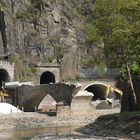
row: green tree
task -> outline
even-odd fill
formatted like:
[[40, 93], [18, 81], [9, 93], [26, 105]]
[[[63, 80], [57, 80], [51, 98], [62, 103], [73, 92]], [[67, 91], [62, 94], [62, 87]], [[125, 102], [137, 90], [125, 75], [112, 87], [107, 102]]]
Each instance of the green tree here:
[[[91, 6], [93, 16], [92, 20], [90, 17], [89, 24], [93, 27], [91, 28], [96, 30], [90, 30], [90, 32], [88, 32], [88, 35], [90, 43], [96, 39], [96, 41], [101, 41], [102, 38], [104, 45], [104, 51], [107, 61], [108, 59], [107, 63], [110, 67], [119, 66], [122, 68], [123, 75], [125, 79], [127, 79], [129, 85], [130, 85], [133, 95], [134, 105], [135, 103], [136, 106], [137, 102], [136, 94], [134, 89], [133, 82], [132, 82], [134, 77], [140, 74], [140, 22], [140, 0], [96, 0], [95, 4]], [[98, 34], [98, 38], [94, 35]]]

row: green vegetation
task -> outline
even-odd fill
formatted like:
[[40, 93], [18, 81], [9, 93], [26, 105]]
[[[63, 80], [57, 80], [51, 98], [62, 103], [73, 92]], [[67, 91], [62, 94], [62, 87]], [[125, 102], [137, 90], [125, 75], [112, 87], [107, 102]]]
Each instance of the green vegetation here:
[[96, 41], [101, 43], [101, 39], [104, 44], [104, 52], [106, 60], [106, 65], [110, 67], [115, 67], [115, 66], [123, 68], [122, 69], [122, 74], [126, 81], [127, 80], [128, 80], [132, 91], [135, 104], [137, 103], [135, 92], [133, 85], [133, 79], [139, 75], [140, 75], [140, 21], [140, 1], [138, 0], [113, 0], [115, 1], [109, 0], [96, 0], [95, 4], [91, 6], [91, 11], [92, 11], [90, 19], [88, 19], [87, 28], [86, 27], [87, 35], [87, 42], [91, 44], [92, 43]]
[[16, 18], [21, 20], [22, 21], [23, 21], [35, 18], [36, 16], [34, 12], [34, 11], [33, 7], [28, 7], [27, 9], [23, 9], [18, 11], [16, 14]]
[[22, 81], [28, 81], [33, 79], [34, 73], [37, 71], [35, 69], [31, 69], [29, 66], [22, 62], [22, 60], [20, 60], [20, 58], [18, 54], [14, 54], [11, 56], [11, 60], [15, 63], [15, 74], [14, 72], [15, 76], [14, 75], [15, 79], [15, 80]]
[[81, 63], [82, 64], [87, 67], [90, 68], [94, 68], [96, 66], [103, 67], [104, 70], [105, 66], [105, 60], [104, 62], [105, 57], [104, 59], [103, 49], [100, 49], [98, 52], [98, 54], [94, 56], [90, 56], [86, 55], [88, 56], [82, 58]]
[[[107, 60], [109, 60], [113, 59], [118, 61], [118, 63], [113, 64], [115, 65], [116, 64], [120, 66], [126, 66], [126, 63], [130, 63], [128, 64], [132, 73], [139, 74], [140, 65], [139, 60], [140, 56], [139, 51], [140, 53], [140, 39], [139, 41], [140, 33], [139, 27], [140, 19], [140, 1], [138, 0], [132, 0], [134, 1], [126, 0], [117, 0], [112, 2], [111, 0], [97, 0], [95, 4], [92, 8], [93, 12], [95, 15], [95, 19], [92, 20], [91, 23], [96, 30], [94, 30], [91, 34], [97, 38], [97, 36], [95, 36], [95, 31], [97, 35], [101, 37], [99, 38], [103, 39], [104, 45], [104, 50]], [[113, 65], [111, 64], [107, 64], [111, 66]]]
[[57, 46], [55, 52], [55, 58], [57, 61], [57, 62], [61, 61], [61, 60], [64, 56], [65, 52], [66, 54], [67, 48], [66, 46]]
[[5, 4], [3, 0], [0, 0], [0, 8], [6, 7], [5, 6]]
[[36, 28], [37, 22], [39, 17], [42, 10], [42, 6], [43, 4], [42, 0], [30, 0], [30, 5], [29, 5], [24, 8], [17, 11], [16, 16], [17, 19], [23, 21], [21, 22], [29, 21], [33, 23], [36, 30]]

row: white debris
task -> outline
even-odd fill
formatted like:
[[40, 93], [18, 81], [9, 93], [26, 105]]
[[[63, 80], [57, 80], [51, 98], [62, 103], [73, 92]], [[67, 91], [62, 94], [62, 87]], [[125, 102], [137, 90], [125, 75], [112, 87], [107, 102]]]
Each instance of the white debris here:
[[26, 82], [12, 81], [13, 82], [5, 82], [5, 87], [7, 88], [11, 88], [15, 89], [16, 87], [24, 85], [28, 85], [32, 86], [34, 84], [30, 81]]
[[80, 86], [80, 89], [82, 85], [80, 83], [76, 83], [76, 88], [79, 88]]
[[78, 92], [75, 96], [75, 97], [80, 96], [94, 96], [92, 92], [84, 91], [86, 90], [82, 90]]
[[6, 114], [13, 113], [21, 113], [22, 111], [18, 108], [17, 108], [14, 106], [10, 104], [6, 103], [0, 103], [0, 113]]

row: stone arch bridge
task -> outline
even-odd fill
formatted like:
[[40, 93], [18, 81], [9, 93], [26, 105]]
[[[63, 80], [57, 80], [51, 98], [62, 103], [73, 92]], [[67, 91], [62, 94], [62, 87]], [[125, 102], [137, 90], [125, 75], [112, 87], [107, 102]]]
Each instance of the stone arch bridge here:
[[65, 105], [71, 106], [71, 104], [73, 97], [77, 94], [79, 90], [83, 91], [87, 91], [91, 93], [93, 93], [93, 99], [91, 100], [98, 100], [96, 99], [105, 100], [106, 98], [110, 98], [110, 94], [112, 99], [112, 94], [119, 95], [115, 97], [120, 97], [122, 94], [122, 92], [118, 89], [113, 86], [113, 88], [110, 84], [106, 83], [98, 82], [94, 82], [90, 84], [88, 84], [82, 89], [81, 90], [81, 85], [75, 84], [61, 83], [43, 84], [34, 86], [24, 85], [17, 87], [15, 92], [14, 93], [10, 93], [13, 94], [10, 96], [14, 97], [14, 101], [13, 103], [15, 106], [24, 107], [25, 111], [34, 111], [35, 107], [38, 107], [40, 103], [47, 94], [51, 95], [56, 102], [56, 103], [63, 102], [65, 103]]

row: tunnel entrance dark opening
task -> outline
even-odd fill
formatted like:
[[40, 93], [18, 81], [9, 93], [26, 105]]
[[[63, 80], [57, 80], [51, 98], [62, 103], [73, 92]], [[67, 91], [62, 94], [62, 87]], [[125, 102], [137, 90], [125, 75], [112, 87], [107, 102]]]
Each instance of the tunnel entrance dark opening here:
[[106, 89], [107, 87], [103, 85], [99, 84], [94, 84], [89, 86], [84, 90], [88, 90], [86, 91], [91, 92], [94, 94], [92, 101], [95, 101], [99, 99], [101, 100], [105, 100], [106, 98]]
[[0, 87], [4, 86], [3, 85], [3, 82], [7, 82], [11, 80], [10, 79], [9, 75], [7, 71], [3, 69], [0, 69]]
[[40, 80], [40, 84], [44, 84], [55, 83], [55, 77], [53, 73], [48, 71], [44, 72], [41, 76]]

